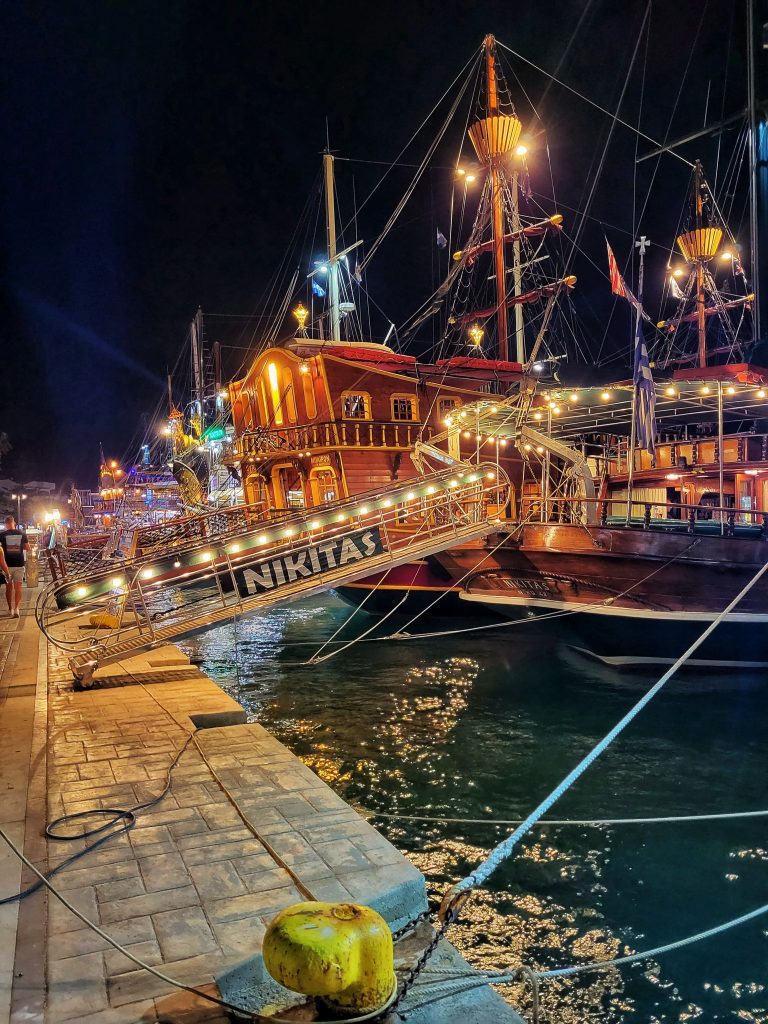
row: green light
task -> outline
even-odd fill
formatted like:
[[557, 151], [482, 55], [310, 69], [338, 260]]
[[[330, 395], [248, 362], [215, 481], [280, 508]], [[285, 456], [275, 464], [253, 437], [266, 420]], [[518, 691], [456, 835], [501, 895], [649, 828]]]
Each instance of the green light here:
[[221, 440], [226, 437], [226, 429], [221, 425], [212, 425], [203, 432], [201, 436], [201, 442], [210, 441]]

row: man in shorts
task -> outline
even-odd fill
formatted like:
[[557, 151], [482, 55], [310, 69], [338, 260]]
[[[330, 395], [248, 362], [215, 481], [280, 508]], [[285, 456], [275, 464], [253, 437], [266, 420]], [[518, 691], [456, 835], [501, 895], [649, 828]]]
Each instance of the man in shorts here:
[[26, 533], [16, 526], [15, 518], [10, 515], [5, 517], [5, 529], [0, 534], [0, 541], [6, 565], [4, 572], [6, 579], [6, 595], [10, 616], [19, 618], [23, 584], [25, 577], [25, 567], [26, 555], [30, 548]]

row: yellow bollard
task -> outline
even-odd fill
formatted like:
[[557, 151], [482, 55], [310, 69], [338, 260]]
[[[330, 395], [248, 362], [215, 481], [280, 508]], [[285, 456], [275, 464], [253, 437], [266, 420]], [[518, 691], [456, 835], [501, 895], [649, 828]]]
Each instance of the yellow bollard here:
[[270, 975], [284, 987], [308, 996], [318, 996], [332, 1010], [361, 1014], [374, 1011], [384, 1005], [395, 987], [392, 935], [387, 924], [377, 912], [368, 907], [349, 903], [303, 902], [284, 909], [272, 920], [265, 934], [263, 945], [264, 963]]
[[93, 613], [89, 616], [89, 624], [95, 628], [116, 629], [119, 623], [117, 617], [109, 612], [105, 612]]

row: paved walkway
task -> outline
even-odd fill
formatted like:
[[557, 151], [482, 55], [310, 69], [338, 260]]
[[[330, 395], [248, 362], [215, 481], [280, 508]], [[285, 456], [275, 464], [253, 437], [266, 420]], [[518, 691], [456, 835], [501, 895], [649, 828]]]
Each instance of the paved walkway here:
[[[392, 922], [425, 906], [423, 877], [410, 863], [283, 746], [255, 723], [201, 731], [196, 737], [211, 767], [192, 743], [174, 772], [171, 791], [159, 805], [140, 815], [136, 827], [60, 873], [54, 882], [78, 909], [136, 955], [187, 984], [210, 985], [216, 973], [258, 951], [265, 926], [277, 910], [301, 898], [286, 864], [299, 879], [302, 889], [321, 899], [353, 899], [377, 905]], [[40, 838], [44, 823], [61, 815], [95, 807], [129, 807], [155, 796], [162, 788], [170, 762], [193, 728], [189, 714], [239, 711], [239, 706], [172, 647], [102, 670], [99, 688], [76, 694], [64, 655], [42, 642], [31, 615], [11, 623], [10, 652], [0, 687], [2, 823], [43, 871], [84, 846], [83, 839], [61, 844]], [[152, 977], [111, 947], [52, 896], [40, 891], [19, 904], [0, 909], [0, 1020], [31, 1021], [130, 1024], [141, 1021], [224, 1021], [217, 1009]], [[3, 894], [28, 881], [10, 851], [0, 850]], [[275, 851], [277, 862], [254, 831]]]

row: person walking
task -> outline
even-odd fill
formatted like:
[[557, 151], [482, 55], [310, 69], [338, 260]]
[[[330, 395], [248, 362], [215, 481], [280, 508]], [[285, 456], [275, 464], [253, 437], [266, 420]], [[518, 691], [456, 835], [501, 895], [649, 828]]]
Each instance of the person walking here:
[[0, 534], [0, 545], [3, 553], [5, 565], [4, 572], [6, 579], [6, 596], [9, 612], [12, 617], [19, 617], [23, 585], [25, 577], [25, 566], [26, 556], [30, 548], [27, 536], [24, 530], [16, 526], [15, 518], [9, 514], [5, 519], [5, 528]]

